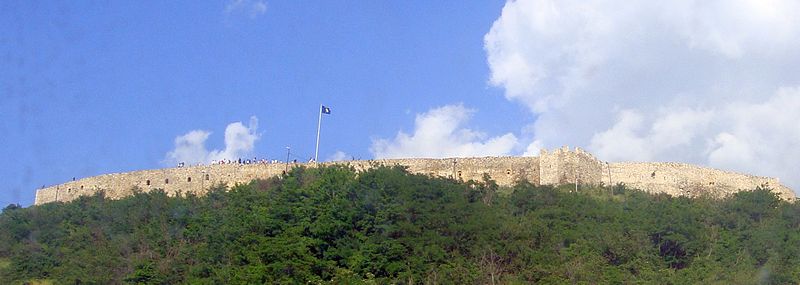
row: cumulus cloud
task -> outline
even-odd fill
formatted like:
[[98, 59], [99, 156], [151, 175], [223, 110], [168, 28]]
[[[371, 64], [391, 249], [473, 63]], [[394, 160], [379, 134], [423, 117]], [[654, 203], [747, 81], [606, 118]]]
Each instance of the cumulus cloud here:
[[351, 159], [351, 156], [346, 153], [342, 151], [336, 151], [335, 153], [328, 157], [325, 161], [343, 161]]
[[195, 130], [174, 138], [175, 149], [167, 153], [163, 163], [170, 165], [174, 165], [182, 162], [188, 164], [209, 163], [215, 160], [221, 160], [225, 159], [234, 160], [244, 157], [248, 157], [253, 151], [255, 142], [261, 137], [257, 132], [258, 124], [258, 119], [254, 116], [252, 116], [247, 127], [242, 122], [235, 122], [228, 125], [225, 130], [224, 138], [225, 148], [221, 150], [207, 150], [205, 143], [211, 133], [204, 130]]
[[720, 112], [718, 121], [727, 122], [725, 127], [718, 127], [712, 132], [713, 138], [709, 143], [707, 155], [709, 164], [718, 167], [727, 167], [778, 176], [782, 178], [797, 190], [800, 190], [800, 175], [797, 171], [797, 163], [800, 159], [800, 125], [800, 88], [782, 88], [766, 101], [754, 103], [736, 102], [726, 105]]
[[176, 137], [174, 141], [175, 147], [172, 151], [168, 152], [164, 161], [165, 164], [173, 165], [177, 163], [182, 162], [190, 164], [205, 163], [208, 156], [208, 151], [205, 146], [205, 142], [211, 133], [203, 130], [195, 130], [180, 136]]
[[400, 131], [394, 139], [374, 139], [370, 150], [376, 158], [421, 157], [441, 158], [446, 157], [481, 156], [508, 155], [517, 144], [517, 137], [510, 133], [495, 137], [489, 137], [484, 133], [467, 128], [463, 126], [469, 119], [474, 111], [460, 104], [455, 105], [448, 105], [430, 110], [416, 116], [414, 131], [410, 134]]
[[225, 7], [225, 14], [229, 16], [236, 14], [241, 14], [253, 19], [265, 13], [267, 9], [266, 1], [252, 0], [231, 0]]
[[[681, 147], [687, 146], [692, 147], [697, 138], [706, 130], [715, 113], [711, 111], [686, 110], [662, 110], [660, 116], [648, 117], [635, 110], [623, 110], [618, 113], [617, 120], [610, 129], [594, 135], [590, 142], [590, 148], [599, 156], [612, 161], [623, 160], [652, 161], [663, 155], [675, 152]], [[653, 122], [645, 122], [650, 118]]]
[[489, 83], [504, 89], [506, 99], [526, 105], [537, 119], [529, 126], [533, 130], [531, 150], [568, 145], [586, 146], [601, 158], [614, 161], [625, 160], [681, 161], [762, 175], [778, 176], [795, 189], [800, 189], [800, 173], [789, 173], [800, 155], [792, 146], [800, 145], [798, 105], [800, 78], [800, 55], [796, 51], [800, 46], [800, 2], [785, 0], [716, 0], [704, 1], [682, 0], [663, 2], [643, 1], [520, 0], [508, 2], [483, 40], [491, 73]]
[[535, 141], [527, 145], [525, 152], [524, 150], [523, 156], [538, 156], [543, 148], [541, 141]]

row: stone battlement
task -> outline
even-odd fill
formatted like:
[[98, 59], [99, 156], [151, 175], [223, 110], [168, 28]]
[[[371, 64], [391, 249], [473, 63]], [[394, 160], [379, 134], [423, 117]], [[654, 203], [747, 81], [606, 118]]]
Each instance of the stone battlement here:
[[[447, 177], [462, 180], [481, 180], [485, 172], [501, 186], [509, 186], [518, 181], [525, 180], [537, 185], [558, 185], [571, 184], [610, 185], [621, 183], [653, 193], [665, 193], [676, 196], [694, 196], [705, 194], [721, 197], [744, 190], [751, 190], [757, 187], [769, 187], [783, 199], [793, 202], [796, 197], [793, 191], [780, 183], [776, 178], [761, 177], [719, 170], [681, 163], [657, 163], [633, 162], [611, 163], [600, 161], [591, 154], [578, 148], [573, 151], [566, 146], [552, 151], [541, 150], [539, 157], [507, 157], [451, 158], [439, 159], [419, 158], [332, 162], [316, 164], [293, 163], [289, 167], [345, 164], [360, 171], [379, 165], [399, 165], [407, 167], [410, 172], [434, 176]], [[118, 199], [131, 195], [136, 188], [146, 192], [155, 189], [162, 189], [169, 194], [186, 193], [205, 194], [211, 187], [219, 185], [232, 186], [238, 183], [247, 183], [255, 179], [264, 179], [281, 175], [287, 167], [282, 163], [270, 164], [227, 164], [183, 167], [109, 174], [85, 178], [36, 190], [35, 205], [58, 201], [68, 201], [103, 190], [107, 198]]]

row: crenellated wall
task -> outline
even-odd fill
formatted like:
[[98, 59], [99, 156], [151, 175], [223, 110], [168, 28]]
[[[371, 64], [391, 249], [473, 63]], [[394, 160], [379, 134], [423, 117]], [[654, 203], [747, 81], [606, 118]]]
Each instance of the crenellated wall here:
[[545, 150], [540, 150], [541, 183], [553, 185], [572, 184], [588, 184], [599, 185], [602, 181], [602, 174], [605, 164], [597, 159], [592, 155], [579, 148], [572, 151], [567, 147], [563, 147], [549, 152]]
[[[447, 177], [462, 180], [481, 180], [485, 172], [501, 186], [509, 186], [520, 180], [526, 180], [536, 184], [554, 185], [573, 184], [577, 180], [578, 184], [609, 185], [620, 183], [649, 192], [691, 196], [707, 193], [720, 197], [743, 190], [752, 190], [759, 186], [771, 188], [784, 199], [794, 201], [795, 193], [774, 178], [760, 177], [718, 170], [680, 163], [647, 163], [635, 162], [613, 163], [602, 162], [589, 153], [577, 148], [573, 151], [566, 147], [550, 151], [542, 150], [539, 157], [496, 157], [425, 159], [395, 159], [322, 163], [322, 165], [347, 164], [360, 171], [378, 165], [405, 165], [410, 172], [434, 176]], [[135, 187], [145, 192], [155, 189], [162, 189], [169, 194], [188, 193], [204, 194], [212, 187], [218, 185], [232, 186], [238, 183], [247, 183], [255, 179], [264, 179], [280, 175], [288, 167], [282, 163], [270, 164], [229, 164], [160, 169], [109, 174], [81, 179], [37, 190], [35, 201], [36, 205], [57, 201], [68, 201], [103, 190], [108, 198], [117, 199], [133, 194]], [[294, 164], [289, 167], [302, 165], [313, 168], [317, 164]]]

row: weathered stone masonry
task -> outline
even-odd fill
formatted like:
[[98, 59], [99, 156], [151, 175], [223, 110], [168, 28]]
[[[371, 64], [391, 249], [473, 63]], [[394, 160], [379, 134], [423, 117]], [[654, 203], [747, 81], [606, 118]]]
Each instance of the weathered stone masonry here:
[[[574, 184], [611, 185], [619, 183], [654, 193], [666, 193], [672, 195], [694, 196], [707, 193], [720, 197], [744, 190], [752, 190], [759, 186], [772, 188], [782, 199], [794, 201], [795, 193], [774, 178], [753, 176], [679, 163], [652, 163], [634, 162], [612, 163], [602, 162], [589, 153], [578, 148], [573, 151], [565, 147], [551, 151], [542, 150], [538, 157], [496, 157], [429, 159], [394, 159], [367, 161], [354, 161], [323, 163], [323, 165], [344, 164], [363, 170], [378, 165], [405, 165], [410, 172], [466, 180], [474, 179], [480, 181], [485, 173], [503, 187], [524, 179], [538, 185], [555, 185]], [[83, 195], [91, 195], [103, 189], [107, 198], [118, 199], [132, 194], [134, 187], [146, 192], [155, 189], [162, 189], [171, 195], [181, 192], [202, 195], [212, 187], [218, 185], [232, 186], [238, 183], [246, 183], [254, 179], [263, 179], [283, 174], [286, 164], [227, 164], [137, 171], [126, 173], [109, 174], [86, 178], [40, 189], [36, 192], [35, 205], [58, 201], [69, 201]], [[311, 167], [316, 164], [293, 164]]]

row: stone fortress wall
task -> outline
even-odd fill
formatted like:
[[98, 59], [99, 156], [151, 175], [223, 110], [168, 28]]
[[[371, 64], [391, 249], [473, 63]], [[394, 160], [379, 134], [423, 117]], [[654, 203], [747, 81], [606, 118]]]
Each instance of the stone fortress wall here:
[[610, 181], [614, 184], [621, 182], [633, 188], [642, 189], [655, 193], [665, 193], [675, 196], [683, 195], [692, 197], [704, 194], [704, 193], [719, 197], [723, 197], [744, 190], [751, 190], [757, 187], [767, 187], [778, 193], [783, 200], [794, 201], [796, 197], [793, 191], [780, 183], [777, 178], [761, 177], [713, 169], [682, 163], [661, 162], [657, 163], [624, 162], [622, 163], [611, 163], [603, 177], [603, 181]]
[[[614, 163], [602, 162], [589, 153], [577, 148], [573, 151], [566, 147], [550, 151], [542, 150], [538, 157], [493, 157], [429, 159], [425, 158], [330, 162], [321, 165], [345, 164], [359, 171], [379, 165], [397, 165], [406, 166], [410, 172], [434, 176], [447, 177], [466, 181], [471, 180], [481, 181], [485, 172], [501, 186], [510, 186], [517, 181], [526, 180], [537, 185], [558, 185], [571, 184], [610, 185], [621, 183], [653, 193], [664, 193], [675, 196], [695, 196], [707, 193], [720, 197], [744, 190], [751, 190], [757, 187], [769, 187], [785, 200], [794, 201], [795, 193], [774, 178], [755, 176], [718, 170], [680, 163], [658, 163], [630, 162]], [[232, 164], [197, 166], [117, 173], [85, 178], [36, 190], [35, 205], [58, 201], [68, 201], [104, 190], [106, 197], [117, 199], [131, 195], [136, 187], [145, 192], [155, 189], [162, 189], [169, 194], [186, 193], [205, 194], [211, 187], [219, 185], [232, 186], [238, 183], [247, 183], [255, 179], [264, 179], [281, 175], [288, 165], [282, 163], [272, 164]], [[315, 167], [316, 164], [294, 163], [290, 167], [300, 166]]]

